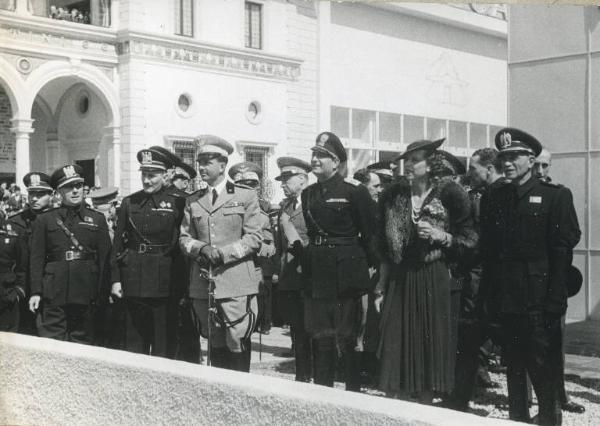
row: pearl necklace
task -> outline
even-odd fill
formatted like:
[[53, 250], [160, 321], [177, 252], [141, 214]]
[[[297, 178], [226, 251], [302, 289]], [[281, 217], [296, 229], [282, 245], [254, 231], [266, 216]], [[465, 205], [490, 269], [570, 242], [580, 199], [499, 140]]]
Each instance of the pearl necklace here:
[[424, 201], [432, 190], [431, 186], [426, 192], [421, 195], [414, 195], [411, 188], [411, 204], [412, 208], [411, 217], [414, 224], [418, 223], [420, 216], [421, 209]]

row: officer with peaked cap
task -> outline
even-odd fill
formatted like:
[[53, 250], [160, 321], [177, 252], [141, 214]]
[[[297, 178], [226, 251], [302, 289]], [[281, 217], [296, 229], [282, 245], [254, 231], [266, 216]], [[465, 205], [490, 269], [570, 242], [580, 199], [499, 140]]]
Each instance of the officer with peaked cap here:
[[286, 198], [281, 203], [278, 218], [277, 250], [280, 263], [279, 283], [277, 293], [277, 307], [283, 320], [289, 324], [294, 350], [296, 368], [295, 373], [295, 381], [310, 382], [312, 375], [312, 359], [311, 338], [306, 330], [304, 322], [304, 301], [302, 291], [307, 287], [306, 278], [302, 273], [300, 254], [309, 242], [306, 224], [302, 213], [301, 194], [308, 184], [308, 174], [311, 170], [310, 164], [302, 160], [292, 157], [282, 157], [277, 159], [277, 164], [280, 169], [280, 175], [274, 179], [280, 181]]
[[173, 185], [180, 190], [186, 192], [189, 186], [190, 180], [194, 179], [197, 175], [196, 170], [191, 166], [185, 163], [181, 162], [175, 169], [173, 173], [172, 182]]
[[560, 425], [562, 418], [558, 394], [561, 370], [561, 329], [560, 318], [567, 308], [567, 271], [571, 261], [573, 250], [581, 235], [570, 189], [541, 181], [533, 173], [535, 158], [541, 152], [541, 144], [536, 138], [517, 128], [504, 128], [496, 134], [495, 143], [503, 163], [505, 176], [512, 182], [495, 188], [482, 196], [481, 204], [481, 246], [484, 263], [482, 294], [489, 314], [496, 308], [504, 335], [503, 355], [506, 361], [509, 396], [509, 417], [514, 420], [529, 422], [528, 402], [525, 382], [527, 373], [531, 379], [539, 403], [539, 424]]
[[359, 361], [360, 353], [354, 351], [357, 344], [361, 296], [371, 289], [369, 267], [378, 264], [374, 240], [375, 208], [367, 189], [356, 181], [347, 181], [339, 173], [340, 165], [347, 161], [346, 150], [337, 136], [329, 131], [317, 135], [316, 144], [312, 148], [311, 167], [318, 180], [301, 193], [302, 206], [309, 242], [303, 253], [303, 271], [306, 275], [305, 324], [308, 332], [312, 335], [316, 347], [314, 377], [316, 383], [333, 387], [336, 354], [339, 349], [345, 357], [346, 390], [360, 391]]
[[89, 208], [83, 201], [83, 185], [82, 168], [77, 165], [66, 165], [53, 172], [50, 181], [51, 185], [61, 196], [61, 205], [38, 215], [33, 223], [30, 251], [31, 296], [28, 304], [32, 311], [38, 311], [37, 327], [39, 336], [89, 344], [93, 342], [95, 305], [101, 302], [108, 292], [104, 285], [104, 278], [108, 267], [111, 244], [105, 219], [103, 215]]
[[263, 176], [263, 171], [258, 165], [252, 162], [242, 162], [231, 166], [228, 173], [230, 178], [238, 185], [245, 186], [256, 190], [259, 197], [259, 204], [261, 208], [262, 236], [262, 241], [261, 246], [257, 255], [257, 272], [262, 278], [259, 288], [257, 328], [260, 333], [266, 334], [270, 333], [272, 318], [272, 279], [274, 271], [273, 256], [275, 252], [274, 238], [268, 213], [270, 207], [269, 203], [265, 200], [260, 199], [261, 183]]
[[[51, 207], [51, 202], [53, 190], [50, 184], [50, 176], [44, 173], [35, 171], [29, 173], [24, 176], [23, 181], [28, 193], [28, 202], [26, 207], [21, 211], [9, 217], [9, 223], [5, 225], [8, 232], [15, 231], [23, 241], [27, 252], [27, 257], [26, 262], [29, 262], [28, 258], [29, 250], [31, 243], [32, 225], [38, 215]], [[23, 299], [20, 305], [19, 332], [27, 334], [37, 334], [35, 322], [35, 316], [29, 309], [27, 299]], [[30, 279], [29, 268], [27, 264], [27, 272], [25, 286], [26, 293], [30, 295]]]
[[367, 166], [366, 169], [374, 173], [379, 177], [381, 184], [384, 189], [392, 183], [394, 175], [394, 170], [397, 166], [391, 161], [380, 161], [375, 163], [374, 163]]
[[113, 251], [113, 259], [111, 299], [123, 298], [127, 310], [126, 331], [126, 349], [133, 352], [142, 353], [165, 357], [167, 353], [168, 336], [171, 330], [170, 314], [172, 285], [172, 265], [178, 250], [177, 244], [185, 199], [177, 196], [165, 187], [165, 176], [168, 169], [172, 167], [171, 159], [162, 153], [151, 149], [142, 149], [137, 154], [140, 167], [143, 189], [124, 198], [118, 214]]
[[[229, 156], [233, 151], [232, 145], [220, 137], [209, 135], [198, 136], [198, 172], [203, 181], [208, 184], [207, 188], [188, 197], [181, 229], [180, 245], [184, 254], [192, 259], [189, 292], [195, 314], [203, 335], [208, 336], [209, 326], [211, 331], [211, 364], [218, 367], [248, 372], [250, 367], [251, 344], [250, 337], [256, 323], [259, 278], [255, 272], [254, 257], [260, 249], [262, 238], [262, 224], [259, 203], [256, 191], [227, 181], [225, 173]], [[213, 302], [209, 297], [210, 282], [214, 283], [215, 314], [209, 315], [209, 304]], [[207, 270], [211, 276], [209, 281]]]

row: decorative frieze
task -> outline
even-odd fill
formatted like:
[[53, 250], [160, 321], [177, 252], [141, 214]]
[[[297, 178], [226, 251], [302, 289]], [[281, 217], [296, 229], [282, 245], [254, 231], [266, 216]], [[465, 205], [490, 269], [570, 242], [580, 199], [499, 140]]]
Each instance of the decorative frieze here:
[[117, 55], [129, 55], [139, 58], [145, 58], [196, 66], [202, 68], [209, 68], [225, 72], [249, 74], [256, 76], [293, 81], [297, 80], [300, 75], [300, 61], [281, 59], [248, 53], [240, 51], [222, 50], [215, 48], [197, 47], [186, 44], [178, 46], [170, 41], [162, 42], [154, 40], [143, 40], [125, 39], [117, 44]]

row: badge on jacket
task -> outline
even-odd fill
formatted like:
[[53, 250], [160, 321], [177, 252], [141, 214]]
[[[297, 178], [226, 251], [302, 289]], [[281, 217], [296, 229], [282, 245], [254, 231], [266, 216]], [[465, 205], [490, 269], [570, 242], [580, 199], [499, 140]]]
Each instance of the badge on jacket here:
[[542, 203], [542, 197], [540, 196], [530, 196], [529, 198], [529, 202], [531, 203], [540, 204]]

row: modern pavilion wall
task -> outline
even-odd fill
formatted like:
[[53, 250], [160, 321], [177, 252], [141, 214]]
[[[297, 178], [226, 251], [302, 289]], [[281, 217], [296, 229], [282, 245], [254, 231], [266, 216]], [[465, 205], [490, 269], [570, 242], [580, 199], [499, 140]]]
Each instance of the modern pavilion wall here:
[[582, 232], [582, 238], [575, 251], [575, 263], [584, 275], [584, 287], [577, 296], [569, 300], [568, 319], [579, 320], [587, 318], [600, 319], [600, 11], [599, 7], [518, 5], [509, 7], [508, 44], [508, 109], [509, 125], [523, 129], [535, 135], [553, 154], [551, 174], [553, 181], [567, 186], [572, 190]]

